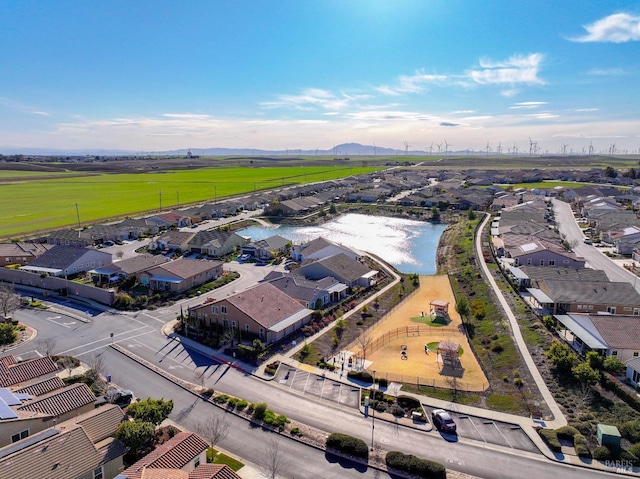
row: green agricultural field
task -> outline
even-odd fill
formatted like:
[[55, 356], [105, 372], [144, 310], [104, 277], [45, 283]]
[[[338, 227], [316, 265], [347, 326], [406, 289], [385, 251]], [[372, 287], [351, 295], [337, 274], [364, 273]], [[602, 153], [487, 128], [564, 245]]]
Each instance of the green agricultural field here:
[[285, 186], [334, 179], [373, 171], [377, 168], [328, 166], [324, 167], [214, 168], [132, 174], [103, 174], [92, 176], [0, 183], [0, 237], [7, 238], [25, 235], [60, 227], [77, 225], [79, 214], [81, 224], [87, 224], [110, 218], [114, 218], [162, 209], [168, 209], [218, 198]]

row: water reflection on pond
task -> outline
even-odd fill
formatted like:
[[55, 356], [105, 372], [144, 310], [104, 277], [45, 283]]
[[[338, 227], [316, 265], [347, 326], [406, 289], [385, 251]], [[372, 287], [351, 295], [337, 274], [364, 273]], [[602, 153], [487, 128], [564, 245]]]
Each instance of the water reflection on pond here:
[[406, 273], [432, 274], [436, 273], [436, 250], [440, 237], [447, 225], [435, 224], [405, 219], [357, 214], [346, 214], [321, 225], [300, 227], [282, 225], [271, 228], [256, 226], [239, 231], [238, 233], [255, 241], [277, 234], [290, 240], [295, 244], [304, 243], [321, 236], [334, 242], [343, 244], [349, 247], [373, 253], [393, 265], [400, 271]]

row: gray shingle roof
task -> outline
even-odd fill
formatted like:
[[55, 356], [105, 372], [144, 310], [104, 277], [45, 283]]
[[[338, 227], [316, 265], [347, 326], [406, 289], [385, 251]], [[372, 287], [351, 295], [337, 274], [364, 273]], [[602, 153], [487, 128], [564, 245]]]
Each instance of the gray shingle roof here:
[[590, 315], [591, 320], [610, 349], [615, 349], [640, 350], [640, 316], [628, 316]]
[[543, 280], [538, 282], [541, 290], [542, 290], [557, 303], [571, 303], [598, 304], [616, 306], [620, 306], [625, 305], [629, 306], [640, 307], [640, 296], [631, 284], [622, 282], [578, 281], [548, 280]]

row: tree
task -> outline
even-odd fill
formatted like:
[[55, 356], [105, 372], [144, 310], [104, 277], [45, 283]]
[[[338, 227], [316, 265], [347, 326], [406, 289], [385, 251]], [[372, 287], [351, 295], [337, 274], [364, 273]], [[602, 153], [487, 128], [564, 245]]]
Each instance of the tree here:
[[605, 176], [609, 178], [616, 178], [617, 176], [617, 172], [613, 167], [609, 166], [608, 165], [605, 169]]
[[278, 438], [274, 437], [267, 442], [259, 470], [262, 476], [268, 479], [276, 479], [286, 473], [289, 468], [289, 463], [284, 452], [280, 448], [280, 442]]
[[158, 425], [167, 418], [173, 409], [174, 404], [173, 400], [165, 401], [162, 399], [155, 399], [147, 398], [147, 399], [131, 404], [128, 409], [128, 414], [133, 418], [140, 421], [149, 422], [157, 426]]
[[199, 434], [209, 441], [211, 447], [214, 448], [218, 443], [226, 438], [229, 432], [230, 426], [224, 415], [218, 415], [208, 416], [206, 420], [197, 422], [196, 428]]
[[458, 314], [464, 319], [467, 318], [468, 320], [468, 316], [470, 312], [469, 304], [466, 298], [467, 297], [461, 296], [456, 300], [455, 309]]
[[37, 340], [35, 344], [37, 349], [46, 356], [51, 356], [52, 353], [56, 346], [56, 342], [55, 338], [51, 337], [49, 338], [41, 338]]
[[136, 458], [138, 457], [138, 453], [141, 448], [152, 441], [154, 436], [154, 425], [148, 422], [137, 420], [132, 421], [126, 421], [121, 423], [116, 430], [115, 437], [122, 442], [125, 446], [133, 451]]
[[356, 343], [362, 351], [363, 359], [366, 359], [366, 350], [372, 345], [373, 339], [369, 331], [363, 331], [358, 336], [355, 341]]
[[614, 356], [609, 356], [605, 358], [602, 365], [604, 370], [610, 373], [615, 375], [620, 372], [625, 370], [626, 364], [618, 358]]
[[570, 348], [567, 344], [555, 341], [547, 352], [546, 355], [554, 367], [558, 370], [564, 372], [568, 372], [578, 363], [578, 358], [576, 354], [572, 352]]
[[585, 356], [587, 364], [594, 369], [598, 370], [602, 369], [603, 364], [603, 360], [601, 356], [595, 351], [588, 351]]
[[17, 340], [18, 336], [16, 329], [11, 323], [0, 323], [0, 345], [12, 344]]
[[591, 385], [592, 386], [597, 383], [600, 379], [600, 372], [597, 370], [592, 368], [589, 364], [585, 363], [580, 363], [572, 368], [571, 370], [575, 378], [580, 384], [583, 395], [586, 399], [591, 389]]
[[431, 210], [431, 220], [435, 222], [438, 222], [440, 219], [440, 211], [435, 205]]
[[476, 215], [475, 211], [471, 208], [469, 208], [468, 211], [468, 220], [471, 221], [475, 220], [476, 219]]
[[21, 305], [21, 299], [19, 295], [15, 293], [15, 289], [13, 286], [3, 285], [0, 288], [0, 310], [5, 318], [9, 318], [12, 312], [19, 308]]

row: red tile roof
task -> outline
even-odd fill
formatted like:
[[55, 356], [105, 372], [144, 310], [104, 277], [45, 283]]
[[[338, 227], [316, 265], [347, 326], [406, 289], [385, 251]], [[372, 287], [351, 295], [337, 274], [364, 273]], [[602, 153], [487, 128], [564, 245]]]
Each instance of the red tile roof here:
[[181, 432], [124, 471], [123, 475], [130, 479], [143, 479], [145, 469], [181, 469], [196, 457], [208, 448], [208, 443], [195, 433]]
[[239, 475], [226, 464], [202, 464], [189, 473], [188, 479], [241, 479]]
[[31, 360], [18, 363], [14, 356], [10, 355], [0, 358], [0, 387], [7, 387], [15, 385], [49, 374], [57, 372], [58, 368], [54, 361], [49, 357], [38, 358]]
[[65, 385], [63, 380], [57, 376], [53, 376], [53, 377], [15, 389], [14, 392], [30, 394], [29, 395], [33, 396], [39, 396], [64, 387]]
[[16, 409], [20, 411], [28, 411], [41, 413], [53, 416], [59, 416], [74, 410], [95, 402], [96, 398], [87, 385], [83, 383], [77, 383], [29, 401], [18, 407]]

